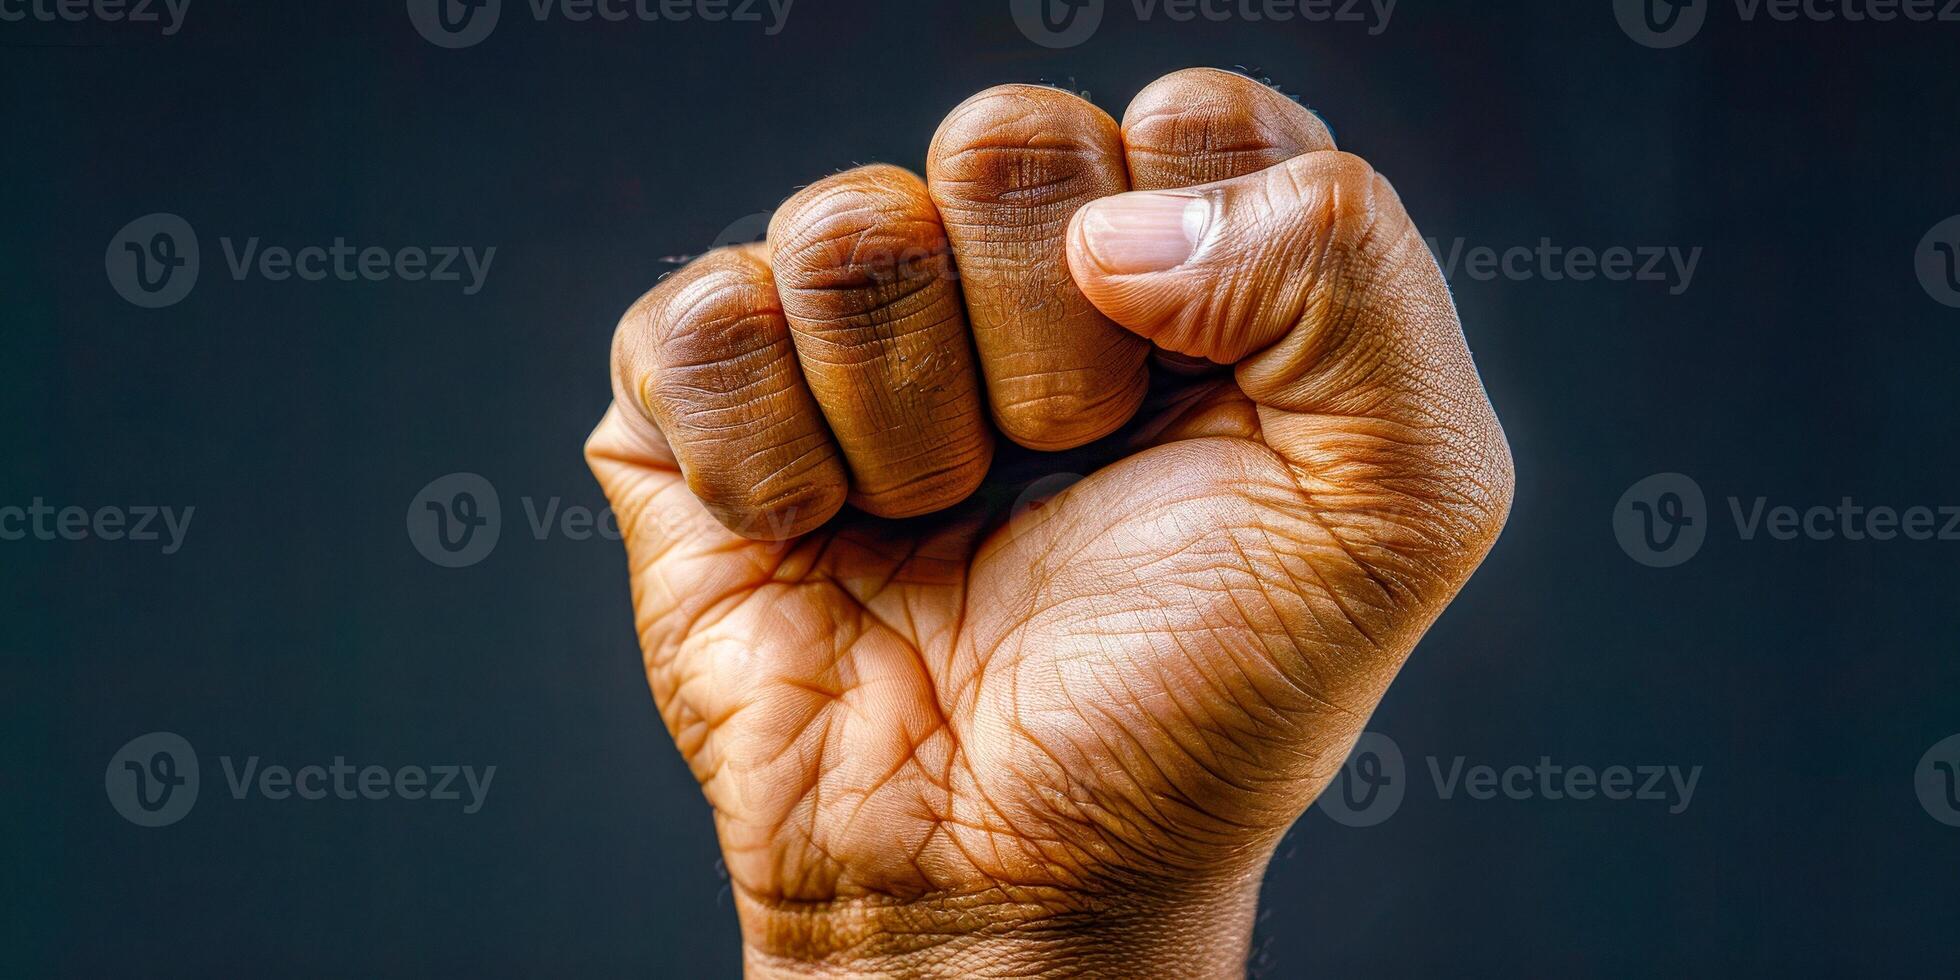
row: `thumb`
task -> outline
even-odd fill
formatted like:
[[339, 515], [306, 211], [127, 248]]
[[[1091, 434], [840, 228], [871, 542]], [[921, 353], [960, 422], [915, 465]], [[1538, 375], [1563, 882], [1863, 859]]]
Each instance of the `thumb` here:
[[1321, 332], [1350, 326], [1331, 317], [1398, 300], [1448, 313], [1451, 303], [1439, 274], [1391, 188], [1360, 158], [1334, 150], [1306, 154], [1243, 177], [1175, 190], [1126, 193], [1093, 201], [1074, 215], [1067, 244], [1071, 272], [1084, 294], [1110, 318], [1169, 350], [1230, 365], [1274, 343], [1297, 327], [1317, 327]]
[[1179, 190], [1127, 193], [1097, 200], [1076, 212], [1067, 238], [1070, 270], [1084, 296], [1114, 321], [1171, 351], [1235, 365], [1238, 385], [1258, 408], [1260, 438], [1287, 464], [1318, 521], [1388, 589], [1433, 610], [1455, 593], [1498, 535], [1509, 509], [1513, 480], [1509, 448], [1477, 375], [1442, 274], [1390, 185], [1355, 155], [1326, 150], [1303, 155], [1250, 175]]

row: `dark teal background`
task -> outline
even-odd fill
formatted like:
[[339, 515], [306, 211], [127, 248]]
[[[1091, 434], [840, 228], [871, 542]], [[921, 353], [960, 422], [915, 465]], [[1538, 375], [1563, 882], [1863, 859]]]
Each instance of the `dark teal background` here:
[[[738, 937], [708, 813], [644, 691], [618, 544], [530, 536], [521, 500], [602, 507], [578, 449], [607, 402], [606, 346], [620, 310], [684, 254], [824, 173], [873, 160], [919, 168], [937, 120], [968, 94], [997, 82], [1049, 80], [1084, 91], [1115, 115], [1153, 77], [1189, 65], [1251, 66], [1323, 113], [1343, 144], [1389, 174], [1427, 236], [1477, 245], [1672, 246], [1705, 250], [1689, 290], [1644, 282], [1454, 281], [1465, 327], [1518, 459], [1512, 523], [1482, 571], [1423, 643], [1372, 723], [1408, 756], [1409, 799], [1387, 823], [1355, 830], [1311, 810], [1274, 862], [1260, 919], [1256, 966], [1267, 976], [1951, 975], [1960, 831], [1929, 819], [1912, 790], [1920, 754], [1960, 728], [1960, 542], [1741, 541], [1726, 518], [1728, 496], [1785, 504], [1960, 505], [1960, 312], [1929, 299], [1912, 271], [1920, 236], [1960, 207], [1960, 24], [1743, 23], [1724, 0], [1696, 40], [1662, 52], [1629, 41], [1606, 0], [1402, 1], [1379, 37], [1357, 24], [1142, 23], [1118, 0], [1088, 44], [1051, 52], [1018, 33], [1006, 2], [797, 2], [777, 37], [752, 24], [534, 22], [518, 0], [482, 45], [443, 51], [416, 35], [400, 3], [193, 3], [179, 35], [125, 26], [0, 23], [0, 504], [195, 506], [181, 553], [123, 542], [0, 542], [7, 746], [0, 782], [8, 836], [0, 973], [22, 976], [733, 976]], [[222, 757], [498, 767], [481, 813], [429, 802], [231, 800], [216, 761]], [[442, 284], [231, 281], [219, 237], [273, 242], [496, 246], [485, 290], [471, 297]], [[1422, 760], [1704, 767], [1691, 807], [1676, 816], [1655, 802], [1436, 799]], [[1639, 566], [1615, 544], [1610, 515], [1630, 483], [1662, 470], [1690, 473], [1708, 493], [1712, 531], [1699, 556], [1672, 570]], [[197, 809], [167, 829], [129, 825], [104, 800], [103, 766], [122, 743], [156, 729], [186, 736], [205, 766]], [[104, 246], [128, 220], [164, 210], [199, 230], [204, 270], [189, 299], [160, 311], [125, 304], [105, 279]], [[422, 560], [403, 531], [410, 498], [451, 471], [482, 473], [503, 499], [502, 541], [483, 563], [452, 571]]]

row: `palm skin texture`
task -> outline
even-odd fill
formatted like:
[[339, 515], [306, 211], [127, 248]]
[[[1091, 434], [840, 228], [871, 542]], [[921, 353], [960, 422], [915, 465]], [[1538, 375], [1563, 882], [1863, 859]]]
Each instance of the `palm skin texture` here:
[[925, 176], [882, 165], [834, 174], [800, 191], [775, 214], [766, 243], [716, 251], [664, 279], [624, 315], [613, 345], [614, 402], [586, 451], [626, 535], [637, 628], [657, 708], [712, 805], [753, 976], [1241, 976], [1262, 874], [1277, 842], [1336, 772], [1407, 655], [1498, 537], [1511, 503], [1511, 459], [1437, 267], [1387, 181], [1334, 145], [1314, 114], [1250, 78], [1196, 68], [1165, 77], [1138, 94], [1119, 123], [1073, 94], [1032, 85], [991, 88], [953, 109], [929, 146]]

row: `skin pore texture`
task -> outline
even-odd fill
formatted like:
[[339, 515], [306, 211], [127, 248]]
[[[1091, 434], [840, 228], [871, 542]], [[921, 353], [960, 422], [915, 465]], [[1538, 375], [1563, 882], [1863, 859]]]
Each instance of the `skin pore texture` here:
[[1476, 373], [1443, 278], [1392, 188], [1299, 104], [1243, 76], [1195, 68], [1153, 82], [1116, 122], [1072, 93], [1016, 84], [982, 92], [953, 110], [929, 145], [926, 177], [882, 165], [820, 179], [778, 210], [766, 244], [713, 252], [660, 282], [621, 319], [612, 351], [613, 403], [585, 450], [625, 532], [637, 629], [656, 706], [713, 808], [752, 976], [1242, 976], [1264, 867], [1281, 836], [1333, 776], [1411, 649], [1480, 563], [1504, 525], [1513, 491], [1510, 451]]

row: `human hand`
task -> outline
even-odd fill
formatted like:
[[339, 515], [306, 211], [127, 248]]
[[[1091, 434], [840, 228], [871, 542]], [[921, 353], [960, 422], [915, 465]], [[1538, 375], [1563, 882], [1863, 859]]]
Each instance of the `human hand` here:
[[[614, 402], [586, 452], [626, 535], [637, 627], [660, 713], [712, 805], [753, 975], [1241, 975], [1262, 873], [1279, 838], [1335, 774], [1403, 660], [1488, 551], [1509, 513], [1510, 452], [1478, 378], [1441, 274], [1388, 183], [1333, 143], [1310, 112], [1249, 78], [1193, 69], [1161, 78], [1132, 101], [1121, 126], [1073, 94], [1023, 85], [989, 89], [955, 109], [932, 141], [927, 182], [894, 167], [866, 167], [818, 180], [777, 211], [766, 244], [716, 251], [665, 279], [624, 315], [613, 348]], [[1063, 490], [1055, 472], [1089, 474]]]

